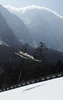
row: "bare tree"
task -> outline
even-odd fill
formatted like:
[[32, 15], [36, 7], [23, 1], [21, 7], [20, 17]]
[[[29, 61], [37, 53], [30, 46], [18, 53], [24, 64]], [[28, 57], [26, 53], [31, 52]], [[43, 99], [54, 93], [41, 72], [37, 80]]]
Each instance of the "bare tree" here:
[[46, 56], [45, 56], [47, 53], [48, 48], [46, 46], [43, 42], [40, 42], [38, 47], [35, 49], [34, 56], [35, 58], [40, 60], [43, 61], [39, 63], [39, 62], [35, 64], [36, 67], [35, 78], [39, 76], [40, 76], [40, 71], [41, 71], [40, 67], [45, 67], [44, 63], [46, 59]]
[[[19, 83], [20, 83], [22, 79], [23, 69], [24, 61], [25, 61], [23, 57], [22, 60], [20, 71], [18, 82]], [[24, 47], [24, 54], [26, 52], [28, 47], [28, 43], [25, 43], [23, 49]]]
[[36, 48], [34, 54], [35, 58], [42, 60], [42, 62], [47, 59], [46, 58], [45, 56], [47, 53], [48, 48], [46, 46], [43, 42], [40, 42], [38, 48]]

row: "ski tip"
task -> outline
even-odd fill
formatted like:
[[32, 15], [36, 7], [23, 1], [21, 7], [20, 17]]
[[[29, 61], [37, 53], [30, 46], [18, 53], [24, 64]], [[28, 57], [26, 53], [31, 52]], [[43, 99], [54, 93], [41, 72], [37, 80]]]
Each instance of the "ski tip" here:
[[19, 54], [15, 52], [16, 56], [17, 55]]
[[35, 59], [36, 62], [43, 62], [41, 60], [37, 60]]

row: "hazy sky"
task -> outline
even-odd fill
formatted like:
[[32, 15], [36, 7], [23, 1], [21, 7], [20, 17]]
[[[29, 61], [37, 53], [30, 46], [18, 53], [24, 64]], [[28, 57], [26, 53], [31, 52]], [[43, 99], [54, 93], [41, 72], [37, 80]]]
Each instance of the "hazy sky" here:
[[60, 14], [63, 15], [63, 0], [0, 0], [0, 4], [5, 5], [10, 5], [16, 7], [22, 7], [32, 5], [43, 6], [51, 9], [54, 10]]

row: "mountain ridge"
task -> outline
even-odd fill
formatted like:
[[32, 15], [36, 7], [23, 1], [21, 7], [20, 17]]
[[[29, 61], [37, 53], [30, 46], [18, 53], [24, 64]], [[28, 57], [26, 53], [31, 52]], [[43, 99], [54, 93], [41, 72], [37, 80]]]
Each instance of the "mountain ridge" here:
[[63, 16], [59, 15], [57, 12], [45, 7], [41, 6], [31, 5], [33, 6], [26, 6], [21, 8], [17, 8], [10, 5], [3, 6], [6, 8], [11, 12], [12, 12], [12, 10], [16, 12], [20, 12], [24, 14], [27, 10], [35, 9], [44, 10], [48, 11], [54, 14], [63, 19]]

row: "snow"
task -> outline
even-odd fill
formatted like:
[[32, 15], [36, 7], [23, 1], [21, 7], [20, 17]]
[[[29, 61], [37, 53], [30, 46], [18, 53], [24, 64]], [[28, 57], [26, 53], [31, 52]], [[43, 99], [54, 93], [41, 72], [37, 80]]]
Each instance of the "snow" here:
[[33, 84], [31, 85], [26, 86], [15, 89], [0, 93], [0, 99], [3, 100], [63, 100], [63, 77], [61, 78], [59, 78], [47, 81]]
[[9, 45], [2, 41], [0, 41], [0, 45], [2, 45], [9, 46]]

